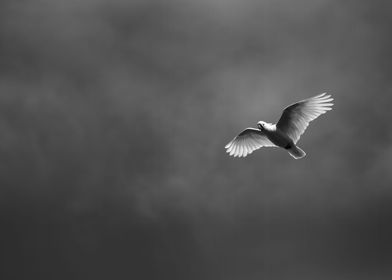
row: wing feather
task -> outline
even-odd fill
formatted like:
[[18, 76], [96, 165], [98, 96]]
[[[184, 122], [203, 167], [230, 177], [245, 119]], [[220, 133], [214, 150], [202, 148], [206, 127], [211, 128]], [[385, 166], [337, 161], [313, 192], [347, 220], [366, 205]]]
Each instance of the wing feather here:
[[289, 106], [284, 109], [282, 115], [279, 120], [276, 127], [288, 135], [293, 141], [295, 143], [299, 140], [311, 121], [330, 110], [332, 110], [333, 103], [329, 103], [334, 100], [330, 95], [326, 95], [326, 92], [318, 95], [311, 98], [300, 101]]
[[237, 157], [245, 157], [249, 154], [258, 149], [262, 147], [272, 147], [276, 146], [263, 134], [263, 132], [258, 129], [248, 128], [243, 131], [225, 146], [227, 153], [232, 156]]

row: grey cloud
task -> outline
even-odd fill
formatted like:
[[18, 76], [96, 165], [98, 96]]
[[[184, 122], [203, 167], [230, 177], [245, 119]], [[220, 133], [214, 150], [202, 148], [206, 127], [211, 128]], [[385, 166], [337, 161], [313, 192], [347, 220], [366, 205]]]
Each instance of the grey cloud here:
[[[346, 279], [347, 274], [359, 279], [390, 279], [390, 237], [391, 136], [389, 121], [391, 117], [390, 16], [388, 3], [381, 1], [354, 1], [342, 3], [335, 1], [249, 1], [87, 1], [2, 1], [0, 9], [0, 158], [1, 257], [7, 260], [0, 271], [4, 279], [83, 279], [87, 278], [106, 279], [261, 279]], [[308, 155], [304, 160], [294, 161], [282, 151], [263, 149], [244, 160], [234, 160], [226, 155], [223, 147], [243, 127], [255, 125], [258, 120], [275, 121], [282, 107], [325, 90], [335, 97], [334, 110], [316, 120], [317, 125], [311, 125], [300, 143]]]

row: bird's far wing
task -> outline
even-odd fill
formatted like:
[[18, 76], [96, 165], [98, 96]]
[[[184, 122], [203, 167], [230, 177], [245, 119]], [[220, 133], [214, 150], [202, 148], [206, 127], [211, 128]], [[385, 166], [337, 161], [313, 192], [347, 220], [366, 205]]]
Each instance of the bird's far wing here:
[[248, 128], [243, 131], [225, 146], [226, 152], [235, 157], [237, 156], [239, 157], [243, 156], [244, 157], [253, 152], [253, 151], [262, 147], [273, 147], [275, 146], [260, 130], [252, 128]]
[[309, 125], [309, 122], [315, 119], [322, 114], [326, 113], [327, 111], [332, 109], [333, 103], [329, 103], [334, 99], [329, 95], [325, 93], [313, 97], [300, 101], [289, 106], [285, 108], [276, 126], [279, 129], [285, 133], [296, 143]]

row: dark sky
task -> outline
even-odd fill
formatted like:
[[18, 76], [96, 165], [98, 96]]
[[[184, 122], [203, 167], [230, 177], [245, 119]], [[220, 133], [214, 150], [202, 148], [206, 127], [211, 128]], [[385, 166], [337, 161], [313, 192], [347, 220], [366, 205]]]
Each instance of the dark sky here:
[[[0, 225], [0, 279], [223, 279], [227, 280], [280, 279], [391, 279], [392, 275], [392, 106], [392, 5], [387, 1], [200, 0], [133, 1], [117, 0], [44, 0], [28, 1], [2, 0], [0, 4]], [[285, 105], [326, 91], [335, 97], [334, 109], [311, 124], [298, 145], [308, 153], [303, 160], [294, 160], [283, 150], [263, 149], [244, 159], [228, 157], [223, 147], [243, 128], [256, 125], [259, 120], [275, 122]]]

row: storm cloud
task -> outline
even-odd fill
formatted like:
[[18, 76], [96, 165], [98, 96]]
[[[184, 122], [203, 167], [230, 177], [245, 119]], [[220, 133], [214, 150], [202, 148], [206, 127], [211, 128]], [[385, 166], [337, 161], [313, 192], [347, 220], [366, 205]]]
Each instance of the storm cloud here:
[[[0, 201], [2, 279], [346, 279], [391, 279], [392, 248], [390, 244], [392, 211], [392, 133], [390, 122], [392, 118], [391, 5], [385, 1], [255, 1], [251, 0], [157, 1], [79, 1], [2, 1], [0, 5]], [[285, 105], [326, 91], [335, 97], [334, 110], [316, 120], [298, 144], [308, 153], [306, 159], [295, 161], [283, 151], [272, 149], [259, 150], [243, 160], [227, 157], [223, 146], [245, 127], [253, 126], [260, 120], [275, 122]]]

